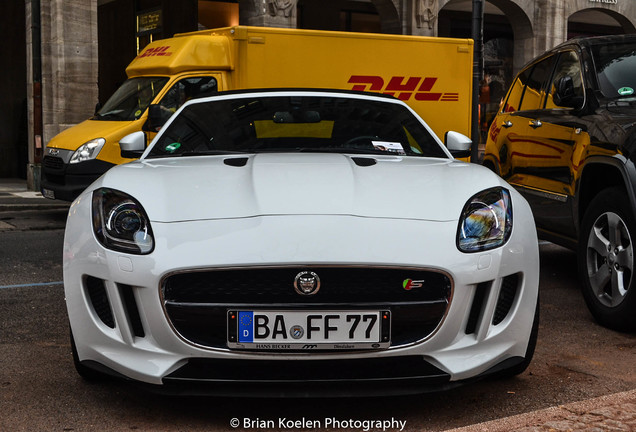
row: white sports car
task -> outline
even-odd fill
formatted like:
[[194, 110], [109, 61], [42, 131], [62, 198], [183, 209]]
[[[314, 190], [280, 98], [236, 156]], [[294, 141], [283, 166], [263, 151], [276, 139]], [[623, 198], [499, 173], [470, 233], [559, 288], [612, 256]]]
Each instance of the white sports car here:
[[302, 395], [402, 394], [444, 389], [487, 375], [509, 376], [522, 372], [531, 360], [537, 338], [539, 261], [535, 227], [529, 205], [514, 189], [486, 168], [455, 160], [449, 150], [465, 150], [470, 141], [456, 133], [447, 134], [447, 148], [405, 103], [388, 96], [340, 91], [266, 90], [228, 93], [188, 102], [168, 121], [147, 149], [143, 132], [132, 134], [121, 141], [123, 155], [143, 151], [140, 160], [113, 168], [82, 193], [70, 208], [64, 242], [64, 283], [76, 369], [85, 379], [113, 375], [148, 384], [151, 389], [180, 393]]

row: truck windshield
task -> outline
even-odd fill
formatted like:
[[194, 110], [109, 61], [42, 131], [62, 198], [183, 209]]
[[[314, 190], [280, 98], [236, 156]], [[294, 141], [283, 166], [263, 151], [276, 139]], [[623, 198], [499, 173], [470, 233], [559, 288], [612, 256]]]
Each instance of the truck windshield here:
[[599, 83], [600, 89], [604, 96], [609, 98], [632, 97], [636, 96], [636, 74], [633, 73], [636, 68], [636, 43], [632, 42], [626, 42], [592, 46], [592, 52]]
[[293, 95], [243, 95], [230, 99], [207, 100], [186, 105], [167, 127], [163, 130], [149, 153], [148, 158], [238, 153], [283, 152], [320, 152], [422, 156], [448, 158], [438, 142], [420, 120], [403, 105], [387, 101], [365, 99], [343, 96], [307, 94]]
[[130, 121], [139, 119], [146, 109], [168, 81], [168, 77], [140, 77], [130, 79], [124, 82], [108, 100], [105, 104], [92, 119], [94, 120], [117, 121]]

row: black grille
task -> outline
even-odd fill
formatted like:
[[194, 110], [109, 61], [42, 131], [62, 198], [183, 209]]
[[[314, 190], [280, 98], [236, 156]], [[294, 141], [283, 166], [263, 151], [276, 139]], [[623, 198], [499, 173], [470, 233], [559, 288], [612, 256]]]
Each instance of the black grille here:
[[466, 334], [475, 334], [479, 320], [482, 315], [483, 311], [483, 306], [488, 294], [491, 284], [491, 282], [485, 282], [477, 285], [475, 289], [475, 293], [473, 299], [473, 301], [465, 331]]
[[104, 282], [103, 280], [94, 277], [88, 276], [85, 281], [87, 293], [96, 314], [105, 325], [111, 328], [115, 328], [115, 323]]
[[145, 333], [134, 294], [134, 288], [128, 285], [119, 285], [119, 291], [127, 316], [129, 322], [134, 335], [138, 337], [145, 337]]
[[508, 314], [512, 306], [515, 299], [519, 284], [519, 274], [514, 274], [504, 278], [502, 281], [502, 285], [493, 318], [493, 325], [496, 325], [502, 322]]
[[[423, 339], [437, 327], [444, 316], [451, 296], [451, 281], [445, 274], [435, 272], [400, 268], [383, 269], [379, 268], [364, 268], [304, 267], [300, 268], [276, 268], [209, 271], [175, 274], [165, 279], [163, 286], [163, 297], [168, 315], [173, 325], [184, 338], [196, 344], [212, 347], [225, 347], [227, 335], [227, 310], [238, 307], [263, 308], [308, 309], [361, 307], [379, 310], [390, 309], [392, 313], [392, 345], [402, 345]], [[319, 275], [321, 282], [320, 291], [310, 296], [299, 295], [293, 288], [293, 281], [298, 273], [307, 270], [313, 271]], [[423, 283], [421, 287], [404, 290], [404, 282], [409, 279]]]
[[[403, 269], [359, 268], [319, 268], [302, 268], [246, 269], [196, 272], [172, 275], [164, 281], [164, 300], [168, 302], [189, 303], [259, 304], [289, 303], [293, 304], [336, 303], [378, 303], [432, 301], [449, 298], [451, 287], [450, 279], [442, 273], [428, 271]], [[297, 274], [305, 270], [313, 271], [320, 277], [321, 287], [317, 294], [309, 296], [303, 296], [296, 293], [292, 285]], [[403, 284], [406, 279], [423, 282], [422, 287], [405, 290]]]
[[45, 156], [42, 161], [43, 166], [50, 169], [57, 170], [62, 170], [64, 167], [64, 160], [58, 157], [49, 156]]
[[419, 356], [402, 356], [402, 357], [325, 360], [277, 360], [201, 359], [193, 358], [185, 365], [168, 376], [165, 380], [176, 379], [201, 380], [220, 380], [236, 382], [257, 381], [277, 381], [281, 382], [303, 380], [352, 380], [427, 377], [448, 380], [448, 374], [429, 363]]
[[414, 394], [431, 391], [437, 391], [457, 386], [456, 382], [450, 383], [450, 375], [432, 365], [421, 357], [409, 356], [398, 357], [326, 360], [284, 360], [202, 359], [190, 359], [184, 366], [163, 378], [163, 386], [153, 387], [162, 393], [184, 395], [202, 395], [254, 397], [329, 397], [362, 396], [367, 397], [378, 396]]

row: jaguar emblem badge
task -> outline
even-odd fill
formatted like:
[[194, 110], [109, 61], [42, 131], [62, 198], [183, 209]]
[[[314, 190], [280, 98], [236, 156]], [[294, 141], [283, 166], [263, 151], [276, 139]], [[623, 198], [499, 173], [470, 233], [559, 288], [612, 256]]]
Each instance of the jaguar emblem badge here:
[[295, 290], [298, 294], [305, 295], [315, 295], [319, 291], [320, 287], [320, 279], [317, 274], [311, 271], [302, 271], [295, 276], [294, 282], [294, 286]]

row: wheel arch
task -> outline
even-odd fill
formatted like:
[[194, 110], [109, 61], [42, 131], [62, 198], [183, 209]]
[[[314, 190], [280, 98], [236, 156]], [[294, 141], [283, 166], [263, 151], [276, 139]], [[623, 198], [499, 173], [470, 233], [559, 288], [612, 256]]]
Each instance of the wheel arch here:
[[482, 165], [487, 168], [488, 168], [492, 171], [498, 175], [500, 175], [500, 173], [497, 161], [492, 157], [487, 155], [485, 155], [483, 160], [482, 161]]
[[586, 161], [581, 171], [581, 175], [577, 184], [575, 207], [576, 225], [578, 232], [580, 229], [582, 220], [587, 209], [590, 203], [595, 196], [603, 190], [612, 187], [619, 187], [623, 189], [628, 197], [632, 210], [636, 212], [636, 198], [634, 185], [636, 185], [636, 168], [632, 162], [623, 158], [611, 157], [592, 157]]

